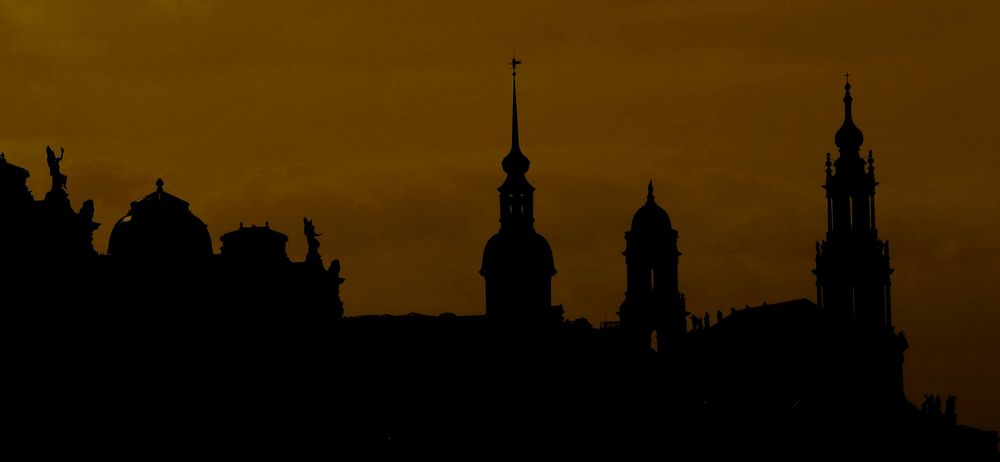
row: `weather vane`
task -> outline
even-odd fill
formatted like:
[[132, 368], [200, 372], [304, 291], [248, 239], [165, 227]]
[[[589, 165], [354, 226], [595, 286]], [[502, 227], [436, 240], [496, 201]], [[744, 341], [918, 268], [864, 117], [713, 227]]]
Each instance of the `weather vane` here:
[[521, 61], [512, 56], [512, 62], [511, 60], [510, 64], [512, 67], [512, 76], [516, 76], [516, 66], [522, 63], [521, 62]]

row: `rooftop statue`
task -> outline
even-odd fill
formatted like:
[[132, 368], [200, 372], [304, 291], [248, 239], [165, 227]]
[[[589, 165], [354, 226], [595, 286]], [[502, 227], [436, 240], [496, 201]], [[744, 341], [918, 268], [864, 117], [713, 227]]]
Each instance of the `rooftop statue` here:
[[51, 192], [55, 193], [60, 192], [65, 193], [67, 180], [67, 176], [60, 172], [60, 164], [64, 156], [64, 149], [60, 147], [60, 154], [57, 158], [50, 146], [46, 146], [47, 158], [47, 162], [52, 182]]

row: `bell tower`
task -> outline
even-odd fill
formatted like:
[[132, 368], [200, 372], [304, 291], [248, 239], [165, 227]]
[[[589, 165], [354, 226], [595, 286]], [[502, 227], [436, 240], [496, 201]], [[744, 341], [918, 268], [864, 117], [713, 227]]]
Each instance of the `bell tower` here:
[[502, 159], [501, 166], [507, 177], [499, 187], [499, 215], [500, 227], [498, 233], [489, 239], [485, 248], [480, 273], [485, 279], [486, 314], [490, 319], [506, 322], [532, 324], [543, 322], [551, 324], [560, 321], [562, 316], [561, 308], [551, 306], [551, 279], [556, 273], [552, 252], [548, 242], [534, 230], [533, 205], [533, 194], [535, 189], [525, 177], [531, 162], [520, 150], [516, 86], [516, 66], [522, 62], [512, 58], [513, 98], [512, 111], [511, 146], [509, 153]]
[[684, 296], [679, 292], [678, 277], [678, 259], [681, 254], [677, 248], [678, 232], [673, 229], [667, 212], [655, 202], [651, 180], [647, 189], [647, 201], [634, 215], [630, 230], [625, 233], [626, 248], [623, 254], [626, 260], [627, 288], [624, 301], [619, 310], [622, 329], [630, 344], [639, 348], [650, 347], [651, 334], [655, 331], [657, 335], [657, 352], [666, 353], [686, 332], [686, 314]]
[[826, 240], [816, 243], [816, 268], [817, 302], [820, 308], [839, 319], [855, 321], [861, 325], [887, 327], [892, 327], [890, 284], [891, 269], [888, 242], [880, 240], [876, 226], [875, 197], [876, 180], [873, 153], [868, 151], [867, 161], [859, 154], [864, 135], [853, 121], [851, 83], [845, 83], [844, 120], [834, 138], [839, 151], [839, 157], [833, 163], [827, 153], [825, 190], [827, 202], [827, 225]]

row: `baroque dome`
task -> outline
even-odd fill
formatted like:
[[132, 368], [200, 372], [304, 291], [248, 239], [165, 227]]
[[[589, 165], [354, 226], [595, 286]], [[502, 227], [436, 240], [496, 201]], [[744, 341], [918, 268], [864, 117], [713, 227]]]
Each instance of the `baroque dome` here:
[[162, 178], [156, 181], [157, 190], [136, 201], [131, 203], [129, 212], [114, 225], [109, 239], [108, 254], [113, 257], [129, 259], [153, 257], [162, 260], [193, 259], [213, 256], [212, 242], [205, 223], [190, 211], [189, 203], [164, 191]]

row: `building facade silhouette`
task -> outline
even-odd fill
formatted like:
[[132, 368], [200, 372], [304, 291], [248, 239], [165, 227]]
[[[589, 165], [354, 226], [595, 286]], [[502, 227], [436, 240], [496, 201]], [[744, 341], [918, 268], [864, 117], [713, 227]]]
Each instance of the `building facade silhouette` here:
[[[759, 454], [800, 459], [871, 454], [918, 458], [996, 460], [996, 434], [958, 425], [955, 399], [928, 396], [920, 410], [906, 399], [902, 386], [903, 355], [908, 341], [891, 323], [889, 246], [879, 238], [875, 224], [874, 155], [861, 159], [862, 133], [853, 120], [850, 86], [846, 85], [844, 121], [834, 140], [841, 153], [835, 164], [826, 156], [827, 234], [816, 250], [817, 303], [802, 298], [740, 309], [715, 307], [687, 322], [689, 304], [679, 286], [678, 234], [667, 212], [655, 201], [652, 180], [625, 236], [626, 291], [617, 322], [594, 329], [586, 319], [566, 320], [560, 306], [551, 305], [551, 278], [556, 274], [551, 247], [534, 228], [533, 187], [526, 178], [530, 163], [519, 146], [516, 80], [513, 83], [511, 150], [501, 162], [506, 178], [499, 188], [500, 228], [485, 246], [480, 274], [485, 278], [485, 315], [344, 315], [339, 260], [324, 267], [317, 227], [305, 217], [302, 230], [308, 249], [303, 261], [292, 261], [285, 248], [289, 237], [265, 224], [244, 226], [222, 235], [220, 253], [213, 252], [209, 231], [187, 202], [165, 191], [162, 179], [115, 224], [106, 255], [92, 249], [94, 202], [72, 209], [59, 155], [46, 149], [52, 188], [37, 202], [26, 184], [29, 173], [0, 155], [1, 275], [7, 283], [4, 307], [18, 316], [12, 341], [19, 346], [12, 369], [17, 427], [35, 446], [53, 440], [114, 446], [134, 439], [147, 448], [182, 444], [198, 433], [227, 450], [273, 440], [282, 452], [293, 446], [339, 451], [330, 439], [375, 446], [479, 444], [483, 447], [583, 447], [592, 443], [682, 458]], [[36, 306], [10, 295], [19, 293], [45, 294]], [[114, 289], [106, 299], [93, 296], [97, 286]]]

